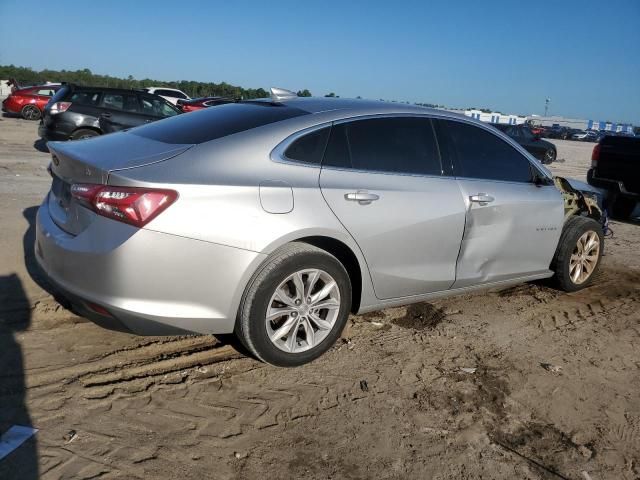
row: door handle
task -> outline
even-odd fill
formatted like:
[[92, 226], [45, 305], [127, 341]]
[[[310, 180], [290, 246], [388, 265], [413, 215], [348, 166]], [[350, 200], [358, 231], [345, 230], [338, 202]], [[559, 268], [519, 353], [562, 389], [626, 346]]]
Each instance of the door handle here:
[[357, 201], [359, 204], [364, 205], [370, 204], [370, 203], [379, 199], [379, 195], [360, 190], [356, 192], [350, 193], [345, 194], [345, 199], [349, 201]]
[[469, 198], [470, 201], [475, 203], [479, 203], [482, 205], [487, 205], [485, 204], [495, 201], [494, 197], [491, 196], [485, 193], [479, 193], [475, 195], [471, 195]]
[[107, 118], [111, 118], [112, 114], [111, 116], [111, 113], [105, 113], [101, 114], [102, 117]]

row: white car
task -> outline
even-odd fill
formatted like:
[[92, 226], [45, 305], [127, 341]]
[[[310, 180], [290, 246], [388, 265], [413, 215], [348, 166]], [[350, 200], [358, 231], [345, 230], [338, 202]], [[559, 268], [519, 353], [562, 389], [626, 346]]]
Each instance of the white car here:
[[178, 100], [189, 100], [190, 98], [187, 94], [177, 89], [168, 88], [162, 87], [150, 87], [142, 89], [150, 93], [158, 95], [175, 105], [177, 104]]

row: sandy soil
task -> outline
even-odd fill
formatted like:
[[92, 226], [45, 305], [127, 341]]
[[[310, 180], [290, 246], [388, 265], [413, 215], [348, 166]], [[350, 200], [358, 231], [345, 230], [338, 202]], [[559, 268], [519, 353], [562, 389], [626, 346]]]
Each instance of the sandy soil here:
[[[46, 169], [48, 156], [36, 141], [36, 124], [13, 118], [0, 118], [0, 406], [0, 434], [14, 424], [32, 424], [41, 431], [0, 463], [0, 478], [87, 479], [306, 478], [310, 479], [421, 478], [446, 479], [639, 479], [640, 471], [640, 229], [636, 224], [612, 222], [615, 237], [607, 240], [603, 267], [594, 287], [569, 295], [537, 283], [353, 317], [341, 341], [317, 362], [297, 369], [279, 369], [256, 362], [215, 337], [144, 338], [103, 330], [63, 309], [44, 291], [31, 254], [34, 211], [50, 185]], [[592, 144], [557, 141], [560, 161], [552, 167], [555, 172], [584, 180]]]

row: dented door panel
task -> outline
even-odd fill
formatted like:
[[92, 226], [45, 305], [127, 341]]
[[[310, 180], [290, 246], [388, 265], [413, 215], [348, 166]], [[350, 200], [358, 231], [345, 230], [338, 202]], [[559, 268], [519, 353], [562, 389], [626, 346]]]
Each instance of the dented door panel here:
[[[468, 179], [457, 179], [466, 205], [466, 216], [465, 227], [456, 269], [456, 280], [452, 288], [459, 288], [548, 272], [562, 230], [564, 209], [561, 193], [553, 186], [538, 186], [531, 184]], [[487, 197], [492, 201], [479, 202]]]

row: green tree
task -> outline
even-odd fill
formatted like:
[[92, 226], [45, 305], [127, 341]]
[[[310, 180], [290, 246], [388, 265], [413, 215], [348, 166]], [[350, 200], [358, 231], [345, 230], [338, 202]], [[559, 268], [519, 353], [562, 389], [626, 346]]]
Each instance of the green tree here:
[[297, 92], [297, 96], [300, 97], [310, 97], [312, 96], [311, 92], [307, 89], [305, 89], [301, 91], [300, 90]]

